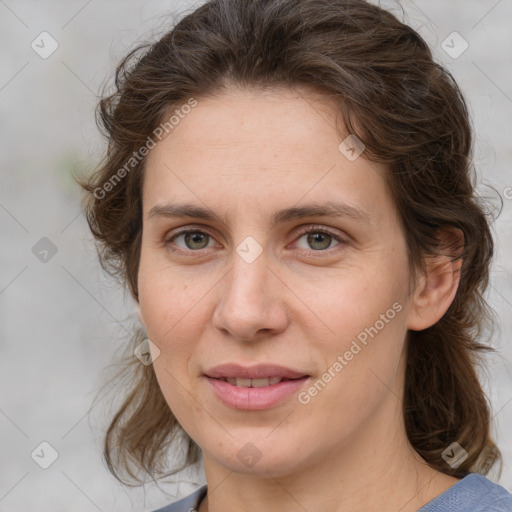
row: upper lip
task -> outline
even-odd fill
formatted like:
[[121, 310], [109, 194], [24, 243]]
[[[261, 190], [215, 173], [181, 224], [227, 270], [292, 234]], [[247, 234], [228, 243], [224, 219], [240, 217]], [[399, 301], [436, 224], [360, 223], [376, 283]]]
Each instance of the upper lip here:
[[205, 375], [209, 377], [216, 378], [228, 377], [235, 378], [235, 377], [253, 379], [257, 378], [278, 377], [292, 379], [300, 378], [308, 375], [303, 372], [290, 369], [279, 365], [269, 364], [262, 364], [246, 367], [237, 364], [225, 363], [211, 368], [205, 371]]

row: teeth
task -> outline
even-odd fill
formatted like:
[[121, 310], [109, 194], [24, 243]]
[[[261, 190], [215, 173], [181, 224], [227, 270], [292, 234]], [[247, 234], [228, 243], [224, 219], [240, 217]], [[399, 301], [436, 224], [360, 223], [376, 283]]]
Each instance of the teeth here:
[[239, 387], [255, 387], [253, 388], [265, 387], [279, 383], [283, 379], [280, 377], [260, 378], [256, 379], [241, 378], [237, 378], [227, 377], [225, 380], [232, 385]]
[[270, 385], [270, 379], [268, 378], [261, 378], [259, 379], [252, 379], [252, 387], [256, 388], [259, 387], [265, 387]]

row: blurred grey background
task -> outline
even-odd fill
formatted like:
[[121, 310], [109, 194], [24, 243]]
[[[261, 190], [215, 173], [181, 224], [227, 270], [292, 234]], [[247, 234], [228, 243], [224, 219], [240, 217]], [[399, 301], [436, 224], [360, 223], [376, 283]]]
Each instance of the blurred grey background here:
[[[116, 62], [136, 43], [157, 38], [174, 18], [202, 3], [157, 0], [141, 1], [107, 1], [91, 0], [49, 1], [0, 0], [0, 144], [0, 228], [1, 232], [0, 273], [0, 511], [50, 510], [57, 512], [152, 510], [191, 492], [204, 481], [200, 465], [170, 484], [132, 489], [122, 487], [107, 470], [101, 458], [101, 440], [108, 416], [108, 397], [90, 408], [108, 374], [106, 370], [126, 343], [126, 333], [135, 322], [133, 305], [99, 267], [92, 240], [80, 208], [80, 194], [72, 175], [94, 169], [105, 147], [93, 120], [99, 86], [112, 77]], [[499, 353], [488, 358], [488, 370], [481, 377], [492, 402], [494, 434], [505, 458], [500, 483], [512, 492], [512, 236], [512, 142], [512, 57], [512, 0], [406, 0], [380, 3], [402, 17], [400, 4], [405, 12], [405, 20], [426, 38], [438, 59], [454, 74], [468, 101], [476, 133], [475, 160], [483, 184], [479, 188], [483, 196], [496, 196], [490, 185], [503, 197], [504, 209], [494, 226], [498, 252], [493, 269], [489, 300], [499, 320], [493, 342]]]

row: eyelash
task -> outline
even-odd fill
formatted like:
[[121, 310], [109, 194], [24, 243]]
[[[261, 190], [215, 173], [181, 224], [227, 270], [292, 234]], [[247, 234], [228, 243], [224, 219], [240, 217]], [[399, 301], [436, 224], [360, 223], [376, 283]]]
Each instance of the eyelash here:
[[[319, 233], [330, 236], [339, 243], [333, 247], [316, 251], [312, 249], [301, 249], [299, 250], [317, 253], [327, 253], [339, 246], [342, 246], [348, 243], [338, 235], [323, 227], [319, 226], [308, 226], [308, 227], [301, 229], [298, 234], [298, 239], [302, 238], [305, 235], [312, 233]], [[194, 250], [190, 249], [185, 250], [172, 247], [172, 242], [180, 236], [192, 233], [198, 233], [206, 235], [213, 239], [214, 237], [209, 233], [201, 229], [195, 228], [191, 228], [187, 229], [184, 229], [170, 236], [165, 238], [163, 245], [176, 254], [180, 255], [189, 256], [193, 253], [200, 253], [203, 249]]]

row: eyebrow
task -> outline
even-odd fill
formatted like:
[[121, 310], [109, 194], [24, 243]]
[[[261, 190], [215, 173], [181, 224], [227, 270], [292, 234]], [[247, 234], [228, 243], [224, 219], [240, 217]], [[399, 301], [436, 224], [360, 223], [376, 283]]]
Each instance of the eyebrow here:
[[[272, 214], [271, 218], [274, 224], [287, 222], [303, 218], [315, 216], [321, 217], [346, 218], [364, 222], [371, 222], [370, 215], [365, 211], [342, 202], [336, 202], [330, 201], [322, 204], [308, 204], [298, 207], [292, 207], [277, 211]], [[180, 203], [178, 204], [166, 204], [154, 206], [149, 212], [148, 219], [153, 217], [176, 218], [190, 217], [210, 221], [216, 221], [226, 224], [225, 220], [215, 212], [209, 208], [186, 203]]]

